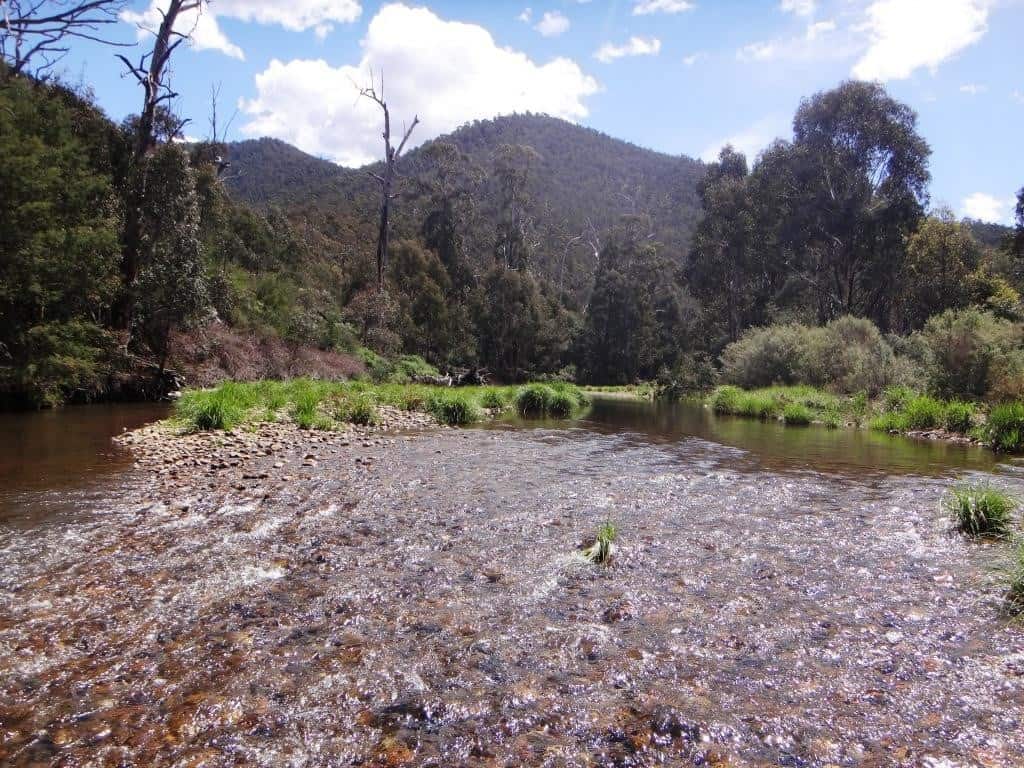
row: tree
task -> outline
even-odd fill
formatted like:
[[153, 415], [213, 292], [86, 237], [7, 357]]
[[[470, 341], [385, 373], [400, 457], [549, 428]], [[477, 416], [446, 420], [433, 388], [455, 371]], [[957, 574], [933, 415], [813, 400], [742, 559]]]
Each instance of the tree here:
[[495, 174], [500, 190], [500, 203], [495, 250], [496, 259], [508, 269], [523, 270], [529, 265], [531, 251], [534, 245], [531, 238], [533, 222], [528, 213], [529, 200], [527, 184], [532, 166], [540, 160], [540, 156], [531, 146], [504, 144], [496, 149], [493, 155]]
[[[136, 284], [142, 247], [142, 211], [147, 195], [148, 156], [157, 145], [159, 137], [158, 127], [169, 119], [170, 113], [166, 106], [179, 95], [168, 86], [167, 69], [172, 53], [189, 37], [175, 29], [181, 15], [202, 10], [204, 0], [169, 0], [166, 10], [162, 10], [162, 21], [156, 32], [153, 47], [134, 64], [125, 55], [117, 55], [143, 90], [143, 107], [134, 123], [133, 146], [128, 183], [122, 251], [122, 295], [115, 312], [115, 323], [119, 327], [130, 332], [132, 324], [132, 313], [136, 304]], [[164, 127], [164, 133], [172, 138], [179, 133], [186, 121], [178, 121], [176, 126]]]
[[970, 302], [970, 276], [978, 267], [981, 255], [980, 247], [971, 235], [968, 227], [957, 221], [951, 210], [941, 209], [937, 214], [924, 219], [907, 243], [905, 260], [899, 282], [901, 293], [899, 318], [905, 330], [921, 328], [928, 318], [945, 310], [964, 307]]
[[751, 283], [757, 276], [751, 263], [754, 246], [754, 210], [751, 202], [746, 157], [728, 145], [722, 149], [717, 162], [710, 164], [697, 190], [706, 213], [695, 233], [686, 271], [687, 280], [707, 308], [719, 318], [723, 319], [728, 341], [735, 341], [743, 328], [750, 324], [756, 308]]
[[120, 10], [124, 8], [127, 0], [89, 0], [85, 2], [70, 0], [0, 0], [0, 57], [8, 63], [11, 75], [32, 74], [38, 79], [65, 56], [73, 39], [82, 39], [122, 46], [103, 34], [103, 30], [117, 23]]
[[871, 317], [883, 328], [889, 325], [890, 311], [904, 243], [921, 218], [927, 197], [929, 146], [916, 130], [916, 114], [907, 106], [891, 98], [880, 84], [849, 81], [830, 91], [820, 93], [802, 102], [793, 121], [794, 139], [788, 154], [795, 182], [790, 211], [799, 219], [788, 244], [803, 276], [817, 296], [819, 319], [823, 322], [846, 313]]
[[376, 255], [378, 290], [383, 293], [385, 289], [385, 271], [387, 266], [390, 204], [395, 195], [393, 191], [397, 162], [412, 132], [418, 123], [418, 116], [414, 116], [412, 123], [405, 128], [398, 147], [392, 147], [391, 138], [390, 111], [385, 99], [383, 74], [381, 77], [380, 94], [376, 90], [371, 76], [371, 84], [359, 92], [362, 97], [368, 98], [379, 106], [383, 113], [384, 125], [382, 136], [385, 148], [385, 155], [381, 173], [368, 172], [379, 184], [381, 189], [380, 218], [378, 231]]

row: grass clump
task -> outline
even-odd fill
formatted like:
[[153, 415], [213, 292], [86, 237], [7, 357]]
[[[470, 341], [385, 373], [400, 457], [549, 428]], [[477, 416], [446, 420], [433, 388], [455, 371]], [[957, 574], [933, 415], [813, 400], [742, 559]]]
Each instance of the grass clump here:
[[214, 389], [190, 391], [183, 394], [176, 404], [176, 415], [189, 428], [202, 431], [231, 429], [244, 421], [248, 413], [258, 402], [257, 394], [253, 385], [234, 382], [228, 382]]
[[601, 525], [596, 534], [594, 542], [582, 550], [581, 555], [591, 563], [602, 564], [609, 562], [614, 552], [614, 541], [617, 535], [617, 528], [612, 522], [608, 521]]
[[1017, 543], [1009, 569], [1009, 585], [1006, 597], [1007, 607], [1013, 615], [1024, 615], [1024, 539]]
[[944, 426], [948, 431], [963, 434], [969, 434], [974, 426], [974, 408], [973, 404], [959, 401], [954, 401], [947, 404], [945, 410]]
[[516, 397], [516, 409], [521, 417], [542, 417], [547, 414], [549, 403], [555, 392], [548, 385], [540, 384], [531, 384], [520, 389]]
[[553, 417], [558, 418], [569, 418], [579, 406], [578, 403], [570, 393], [563, 391], [554, 391], [548, 402], [548, 414]]
[[452, 392], [433, 396], [427, 404], [427, 409], [440, 423], [452, 426], [465, 425], [479, 420], [480, 414], [475, 402], [467, 395], [460, 392]]
[[334, 397], [333, 408], [334, 417], [339, 421], [365, 426], [377, 424], [380, 420], [377, 407], [372, 397], [366, 392], [357, 391]]
[[739, 404], [744, 394], [743, 390], [736, 386], [730, 385], [724, 385], [716, 388], [709, 397], [708, 402], [712, 409], [717, 414], [737, 414], [739, 410]]
[[481, 397], [481, 406], [490, 410], [499, 410], [504, 409], [507, 403], [504, 391], [500, 389], [495, 388], [485, 390]]
[[1017, 402], [995, 406], [990, 412], [985, 430], [987, 438], [993, 450], [1000, 452], [1017, 452], [1024, 449], [1024, 403]]
[[906, 416], [901, 412], [886, 412], [878, 415], [870, 420], [869, 426], [872, 430], [891, 433], [894, 432], [903, 432], [908, 429]]
[[966, 485], [952, 488], [944, 503], [946, 508], [952, 515], [959, 531], [970, 536], [1004, 536], [1009, 532], [1013, 522], [1013, 514], [1017, 506], [1015, 501], [1006, 493], [987, 485]]
[[811, 423], [812, 419], [812, 413], [808, 407], [800, 403], [790, 403], [783, 408], [783, 419], [787, 425], [807, 425]]
[[933, 429], [943, 425], [945, 418], [945, 408], [942, 402], [929, 396], [922, 395], [912, 398], [906, 405], [903, 411], [906, 425], [906, 429], [917, 430]]

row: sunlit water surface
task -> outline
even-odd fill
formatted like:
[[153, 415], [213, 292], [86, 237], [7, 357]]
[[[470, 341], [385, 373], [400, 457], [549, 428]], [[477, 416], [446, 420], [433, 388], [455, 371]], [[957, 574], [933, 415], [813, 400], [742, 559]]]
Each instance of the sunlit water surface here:
[[[793, 428], [715, 417], [700, 408], [599, 399], [584, 420], [571, 424], [509, 424], [419, 436], [387, 448], [321, 449], [316, 467], [275, 474], [258, 481], [159, 486], [115, 457], [54, 488], [17, 479], [0, 532], [0, 765], [456, 765], [1024, 766], [1024, 633], [1001, 615], [1003, 544], [968, 542], [951, 532], [938, 500], [957, 477], [985, 478], [1024, 495], [1024, 484], [1014, 464], [1001, 464], [981, 449], [905, 440], [858, 431]], [[622, 533], [610, 567], [584, 565], [574, 553], [590, 532], [610, 518]], [[380, 456], [370, 470], [353, 462], [353, 452]], [[46, 506], [55, 497], [76, 500], [77, 511]]]

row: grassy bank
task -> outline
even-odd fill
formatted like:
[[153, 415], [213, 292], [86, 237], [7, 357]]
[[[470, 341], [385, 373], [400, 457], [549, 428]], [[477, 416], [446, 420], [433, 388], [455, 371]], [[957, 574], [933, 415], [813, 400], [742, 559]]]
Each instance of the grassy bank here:
[[582, 391], [607, 396], [631, 397], [641, 399], [653, 399], [656, 394], [656, 388], [654, 383], [647, 382], [637, 384], [621, 385], [585, 385]]
[[873, 430], [902, 434], [931, 431], [943, 431], [951, 436], [967, 437], [989, 444], [994, 450], [1002, 452], [1024, 452], [1024, 403], [999, 404], [989, 408], [984, 404], [958, 400], [945, 400], [917, 393], [904, 387], [892, 387], [872, 401], [864, 394], [838, 395], [810, 386], [781, 386], [747, 390], [727, 384], [716, 388], [705, 400], [714, 413], [766, 420], [778, 420], [794, 426], [817, 423], [834, 428], [845, 426], [867, 426]]
[[429, 413], [442, 424], [466, 425], [513, 408], [524, 417], [568, 418], [579, 413], [589, 401], [576, 385], [560, 382], [515, 387], [487, 386], [453, 388], [413, 384], [373, 384], [365, 382], [332, 382], [303, 378], [285, 381], [227, 382], [211, 389], [186, 391], [177, 402], [173, 419], [187, 430], [230, 429], [241, 425], [262, 422], [290, 421], [305, 429], [333, 430], [348, 424], [371, 425], [379, 421], [381, 407]]

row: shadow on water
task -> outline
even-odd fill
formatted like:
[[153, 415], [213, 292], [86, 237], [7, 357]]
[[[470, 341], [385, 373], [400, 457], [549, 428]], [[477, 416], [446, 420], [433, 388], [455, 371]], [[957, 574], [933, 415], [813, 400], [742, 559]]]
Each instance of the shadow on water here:
[[72, 512], [82, 499], [105, 478], [130, 466], [133, 461], [129, 453], [115, 446], [111, 438], [123, 432], [165, 417], [169, 411], [169, 405], [150, 403], [84, 405], [36, 412], [0, 413], [0, 524], [22, 525], [65, 512]]
[[[778, 421], [764, 421], [717, 415], [697, 402], [655, 402], [597, 395], [586, 413], [572, 425], [586, 432], [620, 436], [623, 440], [636, 444], [685, 445], [697, 438], [741, 450], [743, 455], [730, 456], [730, 466], [733, 470], [800, 472], [809, 471], [854, 478], [866, 475], [910, 475], [937, 476], [966, 471], [987, 472], [1000, 471], [1002, 459], [983, 447], [889, 435], [865, 429], [829, 429], [819, 425], [788, 427]], [[514, 419], [505, 423], [517, 426], [537, 426], [538, 422], [524, 422]], [[548, 422], [543, 426], [556, 426], [567, 422]], [[688, 458], [693, 452], [687, 449], [682, 455]]]

